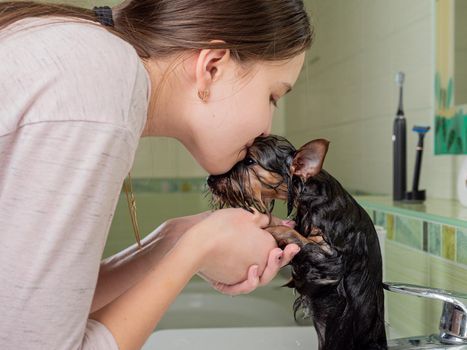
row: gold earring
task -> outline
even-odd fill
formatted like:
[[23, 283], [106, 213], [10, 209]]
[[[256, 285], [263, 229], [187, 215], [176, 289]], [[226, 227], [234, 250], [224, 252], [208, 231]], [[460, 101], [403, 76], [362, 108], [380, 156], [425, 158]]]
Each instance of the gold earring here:
[[127, 201], [130, 213], [131, 220], [136, 241], [139, 249], [142, 249], [140, 233], [137, 218], [136, 207], [136, 203], [132, 188], [130, 172], [128, 174], [128, 180], [124, 182], [124, 187], [126, 194]]
[[207, 102], [207, 99], [209, 95], [209, 90], [205, 90], [201, 91], [198, 91], [198, 96], [203, 102]]

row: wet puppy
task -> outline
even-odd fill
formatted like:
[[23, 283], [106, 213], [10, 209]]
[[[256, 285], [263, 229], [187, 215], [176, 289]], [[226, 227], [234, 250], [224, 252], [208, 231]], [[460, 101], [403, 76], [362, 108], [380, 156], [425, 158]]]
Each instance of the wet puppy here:
[[295, 230], [285, 226], [273, 226], [266, 229], [275, 237], [280, 248], [290, 243], [297, 243], [302, 248], [292, 261], [292, 279], [287, 286], [295, 288], [299, 295], [294, 305], [295, 315], [301, 307], [311, 315], [319, 338], [320, 350], [387, 349], [384, 322], [384, 302], [382, 280], [382, 265], [379, 242], [372, 222], [367, 213], [341, 185], [338, 181], [322, 168], [329, 142], [321, 138], [307, 143], [297, 151], [286, 139], [274, 135], [256, 139], [245, 158], [226, 174], [208, 177], [208, 184], [213, 196], [213, 205], [219, 208], [227, 206], [249, 209], [253, 207], [264, 213], [271, 213], [275, 199], [287, 200], [288, 216], [294, 210]]

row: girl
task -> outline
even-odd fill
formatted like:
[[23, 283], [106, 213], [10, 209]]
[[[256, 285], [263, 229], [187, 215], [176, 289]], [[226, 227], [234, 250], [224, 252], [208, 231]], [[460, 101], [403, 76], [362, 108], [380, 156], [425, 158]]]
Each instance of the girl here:
[[[312, 32], [307, 14], [301, 0], [128, 0], [112, 9], [107, 7], [90, 10], [69, 6], [14, 1], [0, 3], [0, 342], [0, 349], [140, 349], [171, 303], [194, 274], [199, 273], [219, 291], [232, 295], [249, 292], [269, 282], [299, 249], [296, 245], [289, 245], [282, 251], [263, 228], [271, 224], [267, 216], [238, 209], [228, 209], [170, 220], [144, 238], [141, 249], [135, 245], [101, 262], [102, 253], [125, 175], [130, 171], [140, 137], [159, 136], [174, 137], [182, 143], [209, 174], [223, 173], [243, 158], [255, 137], [269, 134], [274, 106], [294, 85], [304, 61], [305, 50], [311, 45]], [[288, 223], [273, 217], [274, 224]]]

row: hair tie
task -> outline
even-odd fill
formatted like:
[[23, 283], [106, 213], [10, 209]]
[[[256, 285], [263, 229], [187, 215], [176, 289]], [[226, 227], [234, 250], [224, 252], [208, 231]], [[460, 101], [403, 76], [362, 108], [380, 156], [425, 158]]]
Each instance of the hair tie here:
[[94, 8], [93, 6], [93, 11], [95, 12], [97, 19], [100, 23], [106, 26], [114, 26], [114, 23], [112, 13], [112, 9], [108, 6], [103, 6], [99, 7], [95, 6]]

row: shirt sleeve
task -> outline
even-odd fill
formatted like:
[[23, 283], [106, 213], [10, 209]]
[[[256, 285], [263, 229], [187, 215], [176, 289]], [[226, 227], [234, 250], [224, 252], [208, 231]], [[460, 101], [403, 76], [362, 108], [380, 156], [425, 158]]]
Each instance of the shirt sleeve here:
[[84, 337], [82, 346], [79, 350], [98, 350], [105, 349], [114, 350], [118, 350], [118, 345], [110, 331], [101, 323], [95, 320], [89, 319], [86, 325], [86, 329]]
[[15, 132], [0, 138], [0, 349], [118, 349], [112, 335], [102, 324], [88, 319], [97, 280], [100, 262], [112, 219], [124, 179], [132, 164], [135, 148], [132, 131], [111, 124], [83, 121], [52, 121], [24, 125]]

